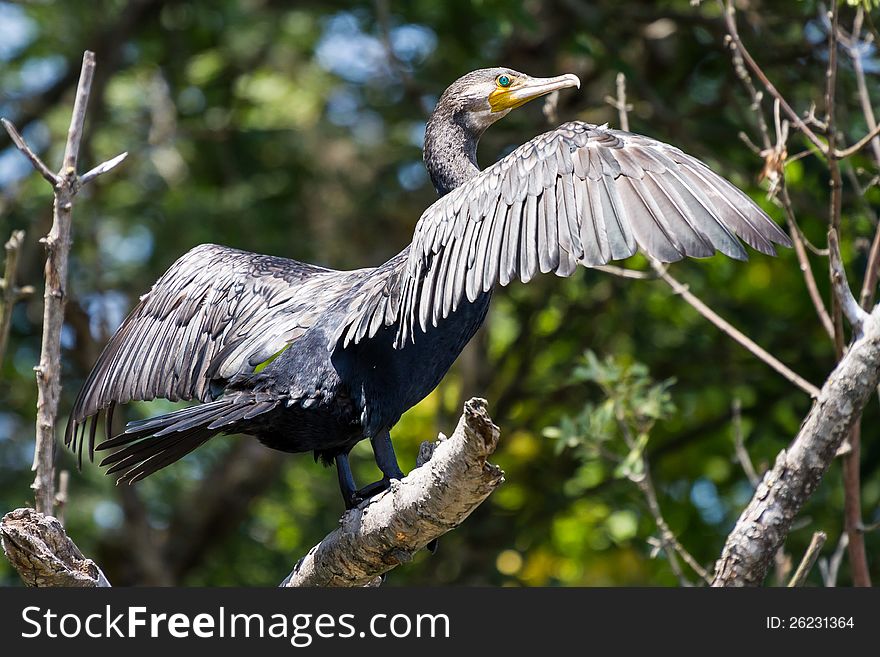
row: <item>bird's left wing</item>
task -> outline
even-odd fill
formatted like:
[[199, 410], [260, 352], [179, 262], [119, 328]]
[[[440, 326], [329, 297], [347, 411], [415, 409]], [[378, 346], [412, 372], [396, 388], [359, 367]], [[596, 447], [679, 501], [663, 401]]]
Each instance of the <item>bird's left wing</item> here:
[[[399, 303], [384, 313], [386, 324], [399, 323], [398, 345], [414, 337], [416, 324], [424, 331], [456, 310], [464, 297], [472, 301], [498, 283], [505, 285], [517, 278], [526, 283], [540, 271], [569, 277], [579, 264], [589, 267], [632, 256], [639, 249], [665, 263], [686, 257], [708, 257], [718, 251], [737, 259], [746, 259], [746, 253], [737, 236], [761, 253], [775, 255], [773, 243], [790, 246], [790, 239], [749, 197], [695, 158], [668, 144], [643, 136], [580, 122], [569, 122], [526, 143], [429, 207], [417, 223], [406, 265], [395, 282]], [[346, 343], [372, 336], [380, 323], [355, 317], [345, 333]]]

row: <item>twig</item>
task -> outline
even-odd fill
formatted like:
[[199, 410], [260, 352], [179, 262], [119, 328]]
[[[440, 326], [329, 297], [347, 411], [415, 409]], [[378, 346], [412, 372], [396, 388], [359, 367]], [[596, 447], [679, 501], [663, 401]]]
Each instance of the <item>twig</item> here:
[[864, 277], [860, 293], [859, 300], [861, 307], [866, 310], [872, 305], [880, 274], [880, 223], [877, 224], [868, 257], [868, 263]]
[[[650, 472], [650, 465], [642, 450], [639, 455], [639, 465], [638, 472], [628, 475], [629, 480], [635, 483], [645, 498], [650, 513], [660, 534], [656, 547], [662, 549], [666, 555], [671, 569], [678, 579], [682, 586], [691, 586], [691, 582], [685, 575], [678, 563], [678, 557], [685, 561], [698, 576], [707, 583], [711, 582], [707, 572], [678, 540], [666, 521], [662, 512]], [[619, 405], [615, 402], [615, 417], [627, 448], [631, 451], [638, 448], [637, 442], [633, 436]], [[606, 454], [606, 458], [616, 459], [614, 454]], [[606, 394], [610, 396], [610, 392], [606, 390]]]
[[36, 433], [36, 443], [32, 468], [36, 473], [33, 485], [37, 511], [48, 515], [52, 514], [55, 502], [54, 485], [54, 437], [61, 386], [60, 379], [60, 337], [63, 324], [73, 202], [74, 197], [81, 186], [110, 170], [125, 158], [123, 154], [94, 168], [82, 178], [78, 178], [76, 172], [87, 106], [95, 68], [94, 52], [85, 51], [62, 163], [61, 171], [56, 175], [35, 155], [12, 124], [4, 119], [2, 123], [18, 148], [27, 156], [36, 170], [53, 185], [54, 199], [53, 224], [48, 236], [42, 239], [47, 251], [45, 278], [43, 325], [40, 362], [35, 368], [38, 390]]
[[63, 527], [65, 520], [65, 508], [69, 498], [68, 492], [69, 490], [69, 470], [63, 470], [59, 472], [58, 481], [58, 490], [55, 497], [55, 501], [56, 509], [55, 516]]
[[626, 88], [626, 78], [624, 72], [618, 72], [616, 78], [616, 97], [606, 96], [604, 100], [614, 108], [618, 110], [620, 129], [629, 132], [628, 112], [632, 110], [633, 106], [627, 103]]
[[638, 280], [654, 280], [658, 277], [655, 273], [611, 265], [591, 265], [590, 269], [593, 269], [622, 278]]
[[739, 134], [751, 149], [765, 161], [762, 177], [770, 178], [771, 188], [783, 208], [799, 265], [809, 295], [821, 324], [833, 342], [834, 336], [834, 327], [818, 289], [806, 248], [817, 251], [806, 238], [798, 225], [785, 182], [785, 165], [794, 159], [786, 156], [787, 129], [783, 130], [779, 116], [779, 111], [782, 104], [778, 98], [774, 104], [775, 124], [777, 131], [775, 148], [771, 138], [769, 128], [761, 104], [762, 96], [755, 87], [751, 77], [743, 61], [741, 50], [731, 46], [731, 55], [735, 71], [745, 87], [752, 101], [752, 109], [755, 115], [764, 148], [760, 149], [752, 143], [744, 133]]
[[12, 123], [4, 118], [0, 118], [0, 122], [7, 132], [15, 145], [29, 160], [34, 168], [53, 186], [57, 185], [60, 181], [59, 177], [49, 169], [46, 165], [27, 144], [24, 139]]
[[773, 468], [767, 473], [727, 539], [715, 572], [713, 586], [735, 586], [758, 585], [763, 581], [775, 553], [783, 543], [798, 512], [816, 489], [834, 459], [837, 449], [850, 432], [880, 381], [880, 306], [864, 322], [864, 336], [854, 342], [824, 384], [819, 396], [790, 447], [780, 453]]
[[685, 585], [689, 584], [677, 563], [675, 557], [676, 553], [705, 583], [711, 583], [711, 576], [678, 540], [663, 516], [652, 481], [647, 460], [643, 458], [643, 473], [635, 482], [644, 495], [650, 512], [660, 533], [661, 544], [673, 570], [681, 582]]
[[[861, 37], [861, 28], [864, 16], [864, 7], [860, 4], [857, 9], [852, 34], [847, 37], [843, 36], [839, 37], [846, 49], [852, 62], [856, 80], [860, 104], [869, 132], [873, 133], [878, 127], [866, 81], [862, 59], [856, 49]], [[880, 166], [880, 136], [870, 139], [875, 161]]]
[[399, 482], [392, 482], [391, 488], [345, 514], [338, 528], [326, 537], [298, 562], [281, 587], [332, 586], [363, 586], [389, 570], [412, 559], [413, 553], [458, 525], [503, 482], [503, 471], [486, 461], [497, 445], [500, 430], [490, 420], [484, 399], [472, 399], [465, 404], [464, 412], [454, 433], [436, 444], [428, 462], [414, 470]]
[[745, 47], [738, 33], [735, 15], [735, 8], [733, 0], [718, 0], [725, 19], [728, 33], [730, 47], [737, 50], [748, 67], [761, 83], [779, 103], [792, 122], [822, 154], [827, 155], [829, 151], [828, 147], [802, 119], [792, 108], [768, 78]]
[[739, 398], [735, 398], [732, 404], [733, 430], [736, 457], [753, 488], [756, 488], [760, 482], [760, 478], [755, 469], [749, 454], [745, 446], [742, 428], [742, 423], [741, 402]]
[[822, 576], [825, 587], [835, 587], [837, 583], [839, 569], [848, 546], [849, 538], [847, 532], [842, 532], [840, 538], [833, 554], [829, 559], [820, 559], [819, 564], [820, 572]]
[[834, 155], [834, 159], [844, 159], [860, 151], [869, 143], [875, 141], [880, 134], [880, 125], [874, 125], [874, 127], [864, 136], [854, 144], [844, 149], [836, 149], [833, 151]]
[[832, 227], [828, 232], [828, 239], [830, 254], [830, 275], [835, 297], [843, 313], [852, 326], [855, 336], [860, 337], [863, 329], [863, 325], [869, 315], [857, 302], [850, 289], [841, 257], [839, 242], [836, 229]]
[[811, 542], [795, 573], [788, 584], [789, 588], [799, 587], [803, 585], [809, 573], [815, 564], [821, 550], [827, 539], [825, 532], [819, 531], [813, 533]]
[[35, 289], [30, 285], [19, 289], [16, 285], [18, 262], [21, 247], [25, 236], [24, 230], [14, 230], [5, 245], [6, 255], [4, 277], [0, 283], [2, 290], [2, 297], [0, 297], [0, 364], [2, 364], [5, 355], [11, 324], [11, 319], [14, 307], [18, 301], [31, 295]]
[[781, 201], [798, 261], [799, 267], [802, 273], [808, 293], [821, 324], [830, 339], [834, 341], [834, 326], [820, 293], [805, 247], [806, 241], [796, 221], [787, 187], [783, 179], [781, 184], [779, 197]]
[[124, 152], [119, 155], [107, 161], [100, 164], [78, 178], [78, 183], [79, 187], [83, 187], [101, 175], [110, 171], [118, 165], [128, 156], [128, 152]]
[[768, 365], [774, 370], [813, 398], [819, 397], [819, 389], [789, 368], [717, 314], [690, 291], [687, 286], [681, 283], [664, 270], [661, 264], [652, 258], [651, 263], [660, 278], [665, 282], [678, 294], [698, 312], [751, 353]]

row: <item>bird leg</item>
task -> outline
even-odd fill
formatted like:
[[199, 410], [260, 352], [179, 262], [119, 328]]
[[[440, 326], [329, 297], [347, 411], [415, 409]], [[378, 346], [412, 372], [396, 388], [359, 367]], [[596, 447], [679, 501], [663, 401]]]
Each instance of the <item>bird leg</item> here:
[[348, 458], [348, 453], [335, 455], [335, 461], [340, 489], [344, 502], [346, 511], [357, 506], [355, 499], [357, 491]]
[[[386, 430], [377, 436], [371, 439], [371, 443], [377, 465], [384, 475], [383, 479], [367, 486], [356, 493], [363, 499], [366, 499], [386, 489], [390, 484], [391, 479], [402, 479], [404, 475], [399, 467], [390, 437], [390, 433]], [[432, 554], [436, 553], [438, 542], [435, 538], [426, 545], [426, 549]]]
[[[377, 465], [383, 473], [383, 478], [358, 490], [354, 481], [349, 462], [347, 453], [336, 455], [335, 460], [340, 488], [344, 500], [346, 511], [354, 508], [363, 501], [390, 487], [390, 479], [402, 479], [404, 475], [399, 467], [388, 430], [370, 440]], [[432, 554], [436, 553], [438, 542], [435, 538], [426, 545], [426, 549]]]
[[347, 453], [335, 456], [335, 460], [340, 488], [345, 504], [346, 510], [354, 508], [363, 501], [389, 488], [391, 479], [403, 479], [404, 475], [399, 467], [390, 437], [390, 433], [386, 430], [371, 439], [376, 463], [383, 474], [383, 478], [357, 490], [348, 459]]
[[404, 474], [399, 467], [389, 432], [387, 429], [371, 439], [371, 445], [373, 449], [376, 464], [382, 472], [385, 480], [396, 479], [400, 480], [404, 478]]

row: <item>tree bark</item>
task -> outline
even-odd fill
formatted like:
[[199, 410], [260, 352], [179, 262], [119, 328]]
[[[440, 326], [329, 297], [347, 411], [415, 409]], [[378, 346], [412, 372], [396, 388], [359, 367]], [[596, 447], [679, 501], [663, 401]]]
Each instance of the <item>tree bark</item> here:
[[56, 518], [44, 515], [32, 509], [22, 508], [7, 513], [0, 522], [0, 537], [5, 554], [26, 585], [36, 587], [110, 587], [109, 583], [99, 567], [90, 559], [85, 558], [78, 548], [66, 534], [61, 524]]
[[432, 445], [422, 444], [423, 452], [431, 452], [428, 462], [414, 470], [400, 482], [393, 482], [390, 489], [344, 514], [339, 527], [308, 552], [282, 583], [281, 587], [340, 586], [363, 586], [374, 582], [377, 577], [412, 558], [413, 553], [458, 525], [503, 482], [503, 472], [486, 460], [494, 452], [500, 433], [489, 417], [484, 399], [472, 399], [465, 403], [464, 412], [453, 435]]
[[[492, 422], [483, 399], [472, 399], [465, 404], [464, 412], [451, 438], [442, 437], [435, 443], [423, 443], [418, 467], [388, 490], [343, 515], [339, 527], [301, 559], [281, 586], [360, 586], [374, 581], [378, 576], [411, 559], [414, 552], [456, 527], [503, 482], [503, 471], [487, 462], [498, 442], [500, 431]], [[56, 519], [23, 507], [5, 515], [0, 523], [0, 535], [7, 558], [28, 586], [111, 586], [94, 561], [84, 557]]]
[[818, 398], [792, 444], [778, 455], [774, 467], [767, 472], [727, 540], [716, 566], [713, 586], [756, 586], [762, 583], [775, 554], [789, 533], [793, 519], [816, 488], [831, 464], [839, 447], [859, 418], [863, 409], [880, 381], [880, 305], [863, 320], [863, 336], [855, 341], [822, 387]]

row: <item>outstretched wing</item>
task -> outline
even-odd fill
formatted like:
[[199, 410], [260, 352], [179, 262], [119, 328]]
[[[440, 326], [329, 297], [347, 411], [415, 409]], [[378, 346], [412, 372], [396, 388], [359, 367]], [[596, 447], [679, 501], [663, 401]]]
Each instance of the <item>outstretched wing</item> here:
[[[762, 253], [775, 255], [774, 243], [790, 246], [789, 237], [746, 195], [695, 158], [670, 145], [643, 136], [580, 122], [567, 123], [530, 141], [429, 207], [418, 221], [404, 271], [398, 276], [400, 307], [385, 313], [385, 324], [399, 322], [398, 344], [413, 336], [416, 324], [424, 331], [455, 310], [464, 297], [472, 301], [499, 281], [502, 286], [517, 278], [526, 283], [540, 271], [569, 277], [579, 264], [589, 267], [632, 256], [638, 249], [665, 263], [686, 257], [708, 257], [719, 251], [738, 260], [748, 257], [737, 236]], [[353, 316], [345, 331], [346, 343], [374, 335], [376, 322], [365, 323]]]
[[[84, 433], [88, 417], [93, 417], [89, 442], [92, 448], [98, 414], [118, 403], [162, 397], [174, 401], [211, 399], [211, 381], [227, 382], [239, 374], [249, 373], [302, 335], [328, 306], [357, 279], [358, 272], [339, 272], [278, 257], [254, 254], [211, 244], [196, 247], [177, 260], [140, 301], [108, 343], [88, 377], [75, 402], [64, 441], [76, 450], [78, 434]], [[83, 443], [79, 436], [80, 457]]]

